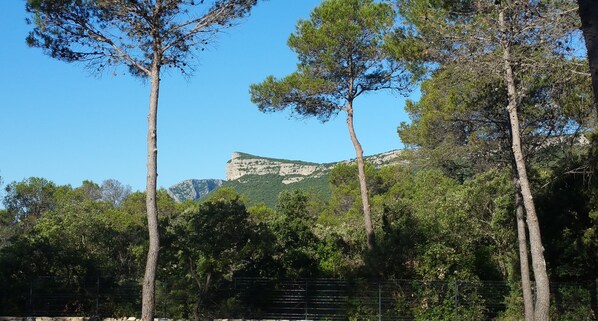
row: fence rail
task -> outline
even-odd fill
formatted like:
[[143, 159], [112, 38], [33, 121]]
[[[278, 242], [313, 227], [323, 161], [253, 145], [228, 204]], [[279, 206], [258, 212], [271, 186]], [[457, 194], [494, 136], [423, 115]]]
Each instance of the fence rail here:
[[[219, 301], [214, 301], [212, 305], [204, 305], [204, 309], [214, 308], [206, 317], [215, 318], [310, 320], [344, 321], [348, 320], [373, 321], [427, 320], [494, 320], [509, 308], [522, 309], [515, 302], [521, 297], [517, 289], [513, 289], [504, 282], [466, 281], [387, 280], [381, 281], [324, 279], [283, 280], [263, 278], [236, 278], [229, 288], [218, 293]], [[49, 277], [33, 279], [28, 285], [17, 288], [12, 287], [10, 292], [0, 290], [0, 315], [27, 316], [93, 316], [112, 317], [135, 316], [140, 312], [141, 284], [136, 281], [117, 282], [109, 279], [97, 278], [68, 283]], [[551, 314], [553, 320], [597, 320], [597, 282], [581, 283], [553, 283]], [[156, 318], [192, 318], [195, 293], [157, 283]], [[185, 293], [181, 297], [174, 293]]]

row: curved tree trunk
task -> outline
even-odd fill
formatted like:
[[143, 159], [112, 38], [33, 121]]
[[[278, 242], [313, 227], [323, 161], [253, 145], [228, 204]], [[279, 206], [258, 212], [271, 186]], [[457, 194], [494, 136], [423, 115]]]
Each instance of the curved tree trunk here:
[[[527, 171], [522, 149], [522, 144], [520, 134], [520, 128], [517, 108], [518, 94], [516, 90], [515, 79], [513, 74], [510, 50], [510, 44], [507, 40], [503, 38], [503, 53], [504, 79], [507, 85], [508, 99], [508, 104], [507, 109], [509, 117], [512, 142], [512, 150], [515, 161], [517, 175], [521, 189], [521, 194], [523, 198], [523, 203], [527, 216], [527, 224], [529, 233], [530, 245], [530, 249], [532, 260], [532, 267], [536, 284], [536, 302], [534, 312], [534, 321], [549, 321], [550, 292], [549, 283], [544, 256], [539, 224], [532, 193], [528, 178]], [[505, 35], [507, 31], [505, 19], [503, 10], [499, 14], [499, 20], [501, 33]]]
[[579, 10], [579, 15], [582, 23], [581, 28], [584, 37], [587, 50], [594, 96], [594, 103], [597, 110], [598, 110], [598, 0], [578, 0]]
[[356, 156], [362, 203], [363, 209], [365, 228], [367, 240], [367, 245], [369, 252], [375, 249], [375, 234], [372, 221], [369, 200], [369, 196], [365, 171], [365, 165], [363, 157], [363, 150], [356, 136], [353, 121], [353, 110], [352, 101], [349, 99], [347, 106], [347, 124], [351, 139], [356, 152]]
[[159, 249], [158, 215], [156, 186], [157, 188], [157, 117], [158, 101], [160, 82], [160, 67], [159, 58], [155, 55], [151, 76], [151, 87], [148, 120], [147, 145], [147, 170], [146, 193], [146, 204], [149, 238], [149, 247], [143, 284], [142, 295], [142, 313], [141, 317], [142, 321], [153, 321], [154, 317], [155, 303], [155, 288], [157, 264]]
[[528, 253], [527, 240], [527, 236], [525, 222], [525, 215], [523, 202], [523, 198], [521, 194], [519, 184], [515, 177], [513, 180], [516, 188], [515, 200], [517, 229], [519, 253], [520, 264], [521, 282], [524, 303], [525, 321], [534, 321], [534, 304], [530, 279]]

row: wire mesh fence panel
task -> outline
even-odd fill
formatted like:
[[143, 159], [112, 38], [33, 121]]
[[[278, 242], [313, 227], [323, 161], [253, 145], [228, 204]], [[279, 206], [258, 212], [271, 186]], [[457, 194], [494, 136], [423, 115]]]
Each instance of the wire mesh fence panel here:
[[31, 287], [29, 301], [32, 316], [72, 316], [86, 314], [96, 314], [97, 308], [97, 300], [99, 296], [97, 286], [93, 281], [89, 281], [69, 280], [65, 282], [55, 278], [45, 277], [36, 279], [31, 282]]
[[118, 316], [135, 315], [140, 309], [140, 294], [141, 288], [137, 281], [122, 281], [118, 282], [106, 278], [104, 279], [98, 277], [81, 279], [73, 278], [68, 279], [55, 277], [38, 277], [14, 287], [9, 285], [10, 291], [5, 292], [0, 298], [0, 311], [1, 315], [20, 316], [46, 316], [50, 317], [67, 316], [93, 316], [97, 315], [110, 316]]
[[[244, 313], [234, 316], [250, 319], [321, 320], [399, 321], [406, 320], [495, 320], [505, 313], [508, 308], [509, 297], [513, 295], [520, 297], [519, 289], [501, 281], [433, 281], [411, 280], [387, 280], [383, 281], [318, 279], [314, 280], [281, 280], [250, 278], [241, 278], [236, 280], [235, 292], [240, 302], [244, 307]], [[552, 317], [556, 320], [596, 320], [596, 286], [582, 286], [574, 284], [557, 283], [553, 285], [554, 301], [552, 305]], [[517, 314], [522, 315], [522, 306], [516, 304]]]
[[[193, 319], [198, 298], [202, 298], [200, 316], [206, 319], [222, 318], [281, 320], [378, 321], [435, 320], [494, 320], [504, 318], [507, 312], [516, 318], [522, 316], [521, 290], [517, 285], [499, 281], [454, 281], [392, 280], [375, 281], [359, 279], [348, 280], [322, 279], [281, 280], [266, 278], [237, 278], [231, 283], [223, 283], [206, 294], [196, 293], [183, 283], [170, 283], [158, 282], [156, 288], [156, 318]], [[123, 317], [138, 316], [141, 309], [141, 286], [139, 280], [114, 280], [109, 278], [67, 279], [52, 277], [43, 277], [19, 284], [0, 285], [0, 289], [10, 289], [10, 291], [0, 291], [0, 315], [21, 316], [84, 316]], [[551, 288], [551, 319], [577, 321], [598, 319], [598, 282], [592, 281], [587, 283], [552, 283]]]
[[347, 300], [347, 283], [342, 281], [326, 279], [306, 280], [289, 280], [282, 282], [272, 279], [238, 278], [235, 281], [235, 289], [238, 297], [245, 309], [240, 313], [240, 317], [245, 317], [269, 319], [277, 319], [310, 320], [315, 317], [330, 320], [343, 320], [343, 314], [346, 310]]
[[117, 282], [103, 282], [101, 279], [98, 288], [99, 288], [96, 313], [92, 315], [120, 317], [138, 315], [141, 310], [141, 286], [139, 282], [134, 280], [130, 280]]

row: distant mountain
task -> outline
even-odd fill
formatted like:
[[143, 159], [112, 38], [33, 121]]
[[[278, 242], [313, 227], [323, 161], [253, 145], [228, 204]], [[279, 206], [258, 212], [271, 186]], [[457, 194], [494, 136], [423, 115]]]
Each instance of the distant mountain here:
[[224, 180], [216, 179], [189, 179], [176, 184], [167, 189], [167, 193], [177, 202], [182, 202], [186, 200], [196, 200], [200, 199], [215, 189], [221, 186], [224, 182]]
[[[279, 159], [262, 157], [238, 152], [233, 152], [231, 160], [227, 161], [226, 170], [227, 181], [231, 181], [236, 180], [246, 175], [276, 175], [284, 177], [283, 184], [289, 184], [298, 182], [303, 179], [311, 177], [320, 177], [326, 175], [335, 166], [340, 163], [354, 162], [355, 159], [338, 162], [321, 164], [294, 160]], [[388, 152], [365, 157], [366, 161], [378, 167], [399, 162], [400, 151], [396, 150]]]
[[[323, 197], [327, 197], [331, 194], [328, 185], [328, 175], [335, 166], [340, 163], [354, 162], [354, 160], [349, 160], [338, 162], [321, 164], [294, 160], [279, 159], [263, 157], [235, 151], [226, 165], [226, 181], [218, 180], [187, 180], [175, 185], [167, 190], [178, 203], [188, 199], [198, 200], [220, 186], [229, 187], [246, 196], [254, 203], [263, 202], [270, 206], [274, 206], [280, 192], [284, 190], [302, 190], [311, 191]], [[377, 167], [400, 163], [400, 151], [396, 150], [366, 157], [366, 161]]]

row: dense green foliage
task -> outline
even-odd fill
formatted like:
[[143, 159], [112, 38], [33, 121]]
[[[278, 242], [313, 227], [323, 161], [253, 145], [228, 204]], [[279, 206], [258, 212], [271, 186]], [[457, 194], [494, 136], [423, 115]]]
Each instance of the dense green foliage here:
[[[201, 319], [238, 313], [240, 308], [232, 290], [235, 276], [275, 277], [279, 279], [308, 277], [410, 279], [453, 282], [458, 280], [507, 282], [511, 290], [502, 294], [507, 304], [503, 312], [505, 317], [521, 313], [521, 303], [516, 298], [519, 290], [512, 186], [509, 171], [492, 169], [475, 173], [462, 180], [449, 176], [443, 169], [419, 164], [376, 168], [368, 166], [366, 172], [371, 189], [373, 218], [376, 223], [379, 248], [374, 253], [366, 251], [363, 233], [356, 165], [338, 164], [329, 175], [330, 198], [322, 199], [307, 191], [283, 191], [273, 207], [260, 204], [250, 206], [247, 198], [229, 188], [219, 189], [201, 203], [188, 202], [177, 204], [161, 191], [159, 200], [162, 252], [159, 276], [159, 301], [167, 297], [170, 303], [160, 312], [169, 316]], [[122, 285], [141, 280], [147, 237], [144, 230], [144, 194], [132, 193], [116, 204], [102, 198], [101, 186], [85, 181], [81, 187], [59, 186], [38, 177], [8, 184], [4, 198], [5, 210], [1, 210], [0, 286], [20, 295], [0, 296], [4, 313], [23, 314], [29, 282], [41, 276], [53, 276], [56, 287], [83, 283], [86, 279], [101, 277], [107, 292], [116, 293]], [[597, 245], [596, 184], [587, 184], [589, 176], [570, 172], [594, 154], [581, 147], [576, 149], [578, 162], [558, 162], [548, 166], [538, 163], [537, 185], [539, 210], [544, 222], [549, 270], [554, 281], [580, 282], [596, 279]], [[419, 320], [431, 320], [453, 309], [451, 298], [429, 292], [427, 296], [434, 304], [421, 306], [409, 313]], [[580, 292], [563, 292], [563, 301], [581, 295], [578, 308], [570, 305], [554, 312], [560, 315], [592, 315], [587, 289]], [[467, 305], [459, 313], [477, 319], [485, 313], [483, 297], [472, 292]], [[119, 302], [115, 297], [111, 306], [101, 311], [106, 314], [123, 315], [134, 313], [135, 301]], [[81, 301], [78, 309], [85, 310]]]
[[[415, 130], [403, 129], [404, 136], [424, 142], [423, 146], [440, 145], [434, 152], [445, 159], [459, 149], [471, 155], [464, 157], [454, 157], [450, 160], [458, 175], [468, 175], [460, 167], [468, 168], [466, 161], [484, 163], [480, 160], [497, 158], [511, 164], [513, 183], [517, 187], [516, 202], [522, 206], [518, 211], [518, 241], [520, 250], [521, 274], [526, 320], [548, 321], [550, 312], [550, 279], [544, 253], [545, 246], [542, 240], [541, 220], [534, 197], [537, 193], [531, 181], [534, 177], [532, 153], [554, 142], [550, 135], [556, 135], [558, 141], [564, 134], [574, 137], [575, 127], [586, 122], [577, 112], [583, 110], [589, 116], [587, 105], [591, 101], [586, 64], [579, 62], [575, 50], [579, 17], [574, 13], [578, 5], [573, 1], [489, 1], [483, 0], [449, 1], [410, 0], [395, 2], [406, 24], [397, 31], [399, 42], [407, 34], [422, 52], [413, 60], [429, 68], [433, 82], [426, 84], [428, 101], [423, 100], [421, 114], [417, 113], [417, 107], [410, 110], [416, 119]], [[429, 100], [440, 100], [437, 116]], [[403, 46], [395, 46], [398, 58], [403, 58]], [[450, 134], [443, 142], [441, 128], [446, 128]], [[530, 282], [530, 274], [535, 282], [535, 294], [533, 298]], [[528, 249], [531, 264], [528, 264]]]

